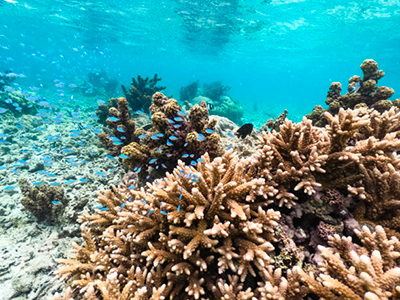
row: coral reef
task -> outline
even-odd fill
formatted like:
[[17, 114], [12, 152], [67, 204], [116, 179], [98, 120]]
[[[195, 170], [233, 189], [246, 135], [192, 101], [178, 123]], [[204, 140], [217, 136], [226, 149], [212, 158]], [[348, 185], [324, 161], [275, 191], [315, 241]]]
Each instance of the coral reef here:
[[223, 85], [221, 81], [216, 81], [208, 84], [204, 84], [202, 91], [202, 95], [206, 97], [211, 99], [214, 103], [220, 103], [222, 102], [220, 98], [225, 95], [226, 95], [226, 92], [230, 90], [230, 87], [226, 86]]
[[285, 119], [287, 118], [288, 111], [285, 109], [283, 113], [280, 114], [278, 118], [275, 119], [275, 118], [267, 120], [267, 121], [260, 129], [260, 131], [265, 131], [269, 130], [271, 131], [273, 130], [279, 132], [281, 126], [285, 123]]
[[147, 130], [135, 127], [135, 122], [131, 119], [126, 99], [118, 98], [118, 109], [110, 108], [110, 117], [106, 120], [112, 129], [112, 137], [104, 133], [99, 134], [100, 140], [114, 156], [119, 155], [130, 170], [139, 171], [140, 180], [163, 177], [166, 171], [172, 171], [179, 159], [188, 163], [197, 164], [196, 160], [207, 151], [212, 158], [222, 155], [219, 135], [213, 131], [217, 120], [209, 120], [207, 107], [205, 103], [193, 106], [188, 115], [183, 112], [175, 99], [169, 98], [161, 93], [154, 93], [153, 98], [153, 103], [150, 107], [151, 117], [151, 127]]
[[63, 188], [57, 186], [43, 185], [39, 185], [33, 188], [31, 185], [26, 179], [23, 178], [19, 180], [19, 186], [22, 193], [24, 197], [20, 200], [25, 209], [32, 213], [39, 221], [48, 221], [52, 223], [59, 222], [59, 218], [68, 204], [68, 199], [64, 196], [64, 192]]
[[309, 274], [297, 266], [293, 272], [298, 274], [301, 281], [307, 285], [311, 291], [323, 299], [360, 299], [380, 300], [389, 299], [400, 299], [400, 243], [398, 239], [394, 237], [388, 238], [385, 232], [381, 226], [377, 226], [375, 232], [371, 232], [369, 228], [363, 226], [362, 231], [356, 231], [357, 236], [361, 241], [362, 246], [352, 242], [351, 238], [341, 237], [337, 235], [330, 236], [329, 241], [330, 247], [319, 246], [320, 256], [322, 260], [319, 265], [319, 273], [316, 277], [313, 273]]
[[109, 115], [109, 111], [111, 107], [117, 108], [118, 106], [118, 98], [111, 98], [106, 103], [98, 105], [95, 112], [98, 118], [98, 122], [101, 124], [106, 125], [106, 119], [107, 119]]
[[73, 296], [106, 298], [105, 293], [113, 292], [112, 296], [121, 295], [120, 299], [160, 299], [154, 296], [178, 299], [198, 299], [202, 297], [212, 297], [219, 299], [235, 294], [241, 299], [255, 298], [270, 289], [265, 286], [257, 287], [257, 281], [262, 286], [268, 277], [274, 277], [269, 267], [273, 262], [269, 255], [275, 249], [271, 242], [275, 242], [274, 229], [280, 216], [279, 212], [266, 208], [271, 201], [266, 201], [263, 196], [264, 179], [251, 179], [245, 170], [245, 161], [242, 161], [231, 151], [211, 162], [208, 155], [203, 156], [197, 170], [180, 162], [177, 168], [163, 180], [148, 185], [146, 189], [136, 190], [120, 187], [99, 195], [99, 202], [104, 206], [93, 215], [85, 213], [81, 219], [82, 225], [82, 232], [85, 242], [84, 246], [75, 245], [75, 258], [58, 260], [62, 265], [57, 274], [62, 280], [69, 280]]
[[196, 97], [197, 95], [198, 89], [198, 85], [199, 81], [196, 81], [189, 84], [187, 86], [181, 87], [180, 92], [180, 101], [184, 102], [185, 101], [190, 101]]
[[152, 101], [152, 97], [154, 93], [159, 92], [167, 88], [166, 87], [158, 86], [157, 87], [157, 83], [162, 80], [156, 73], [153, 78], [149, 79], [148, 77], [144, 78], [138, 75], [136, 80], [133, 76], [132, 80], [131, 87], [128, 91], [122, 84], [122, 89], [130, 107], [133, 111], [141, 110], [147, 113], [149, 112], [149, 107]]
[[326, 111], [319, 105], [314, 108], [312, 113], [308, 114], [307, 117], [312, 120], [314, 125], [319, 126], [323, 126], [327, 123], [323, 113], [327, 111], [332, 114], [337, 114], [340, 108], [353, 108], [368, 107], [373, 108], [380, 112], [388, 110], [393, 106], [398, 104], [397, 102], [388, 100], [394, 93], [394, 89], [383, 86], [377, 86], [378, 80], [382, 78], [385, 74], [383, 71], [378, 69], [378, 65], [373, 59], [367, 59], [360, 66], [364, 75], [362, 80], [360, 76], [355, 75], [349, 79], [348, 91], [345, 95], [341, 95], [342, 85], [338, 82], [332, 82], [328, 92], [327, 98], [325, 102], [329, 107]]
[[0, 72], [0, 91], [4, 91], [4, 87], [7, 86], [8, 86], [18, 77], [13, 75], [16, 75], [9, 70], [8, 70], [3, 73]]

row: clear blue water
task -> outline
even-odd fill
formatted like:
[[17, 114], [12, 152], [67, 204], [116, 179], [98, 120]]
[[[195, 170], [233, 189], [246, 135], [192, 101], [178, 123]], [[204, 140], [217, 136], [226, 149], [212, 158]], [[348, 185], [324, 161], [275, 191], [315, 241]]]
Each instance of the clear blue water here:
[[[166, 94], [179, 97], [179, 88], [195, 80], [205, 83], [219, 80], [231, 88], [228, 94], [246, 108], [246, 120], [261, 123], [262, 114], [254, 115], [254, 110], [277, 115], [286, 107], [289, 111], [289, 117], [296, 120], [312, 110], [313, 105], [324, 103], [327, 90], [331, 81], [340, 81], [346, 86], [348, 79], [354, 74], [363, 75], [359, 67], [364, 59], [373, 58], [387, 74], [379, 83], [400, 91], [400, 28], [400, 4], [399, 0], [347, 1], [256, 0], [140, 1], [90, 1], [0, 0], [0, 70], [11, 69], [28, 77], [17, 81], [23, 87], [43, 85], [43, 89], [52, 87], [54, 78], [70, 83], [84, 80], [87, 73], [94, 68], [106, 70], [109, 76], [128, 86], [132, 77], [137, 75], [150, 76], [157, 72], [163, 79], [162, 84], [167, 86]], [[118, 89], [115, 96], [122, 96], [122, 90]], [[391, 98], [399, 98], [399, 92]]]

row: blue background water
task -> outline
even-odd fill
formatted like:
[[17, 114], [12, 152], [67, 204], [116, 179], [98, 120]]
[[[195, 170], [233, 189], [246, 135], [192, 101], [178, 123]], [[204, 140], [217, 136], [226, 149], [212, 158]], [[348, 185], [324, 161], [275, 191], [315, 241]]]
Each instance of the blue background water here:
[[[299, 1], [287, 0], [257, 1], [253, 0], [123, 1], [79, 1], [15, 0], [0, 0], [0, 72], [11, 67], [15, 73], [24, 73], [28, 78], [17, 80], [23, 86], [42, 84], [44, 89], [54, 85], [53, 80], [59, 79], [71, 84], [84, 79], [92, 68], [105, 69], [110, 78], [116, 78], [121, 84], [130, 85], [132, 75], [152, 76], [156, 72], [163, 78], [161, 84], [167, 86], [166, 94], [179, 97], [179, 88], [199, 79], [202, 84], [222, 79], [223, 84], [232, 87], [228, 94], [245, 106], [247, 120], [262, 123], [264, 114], [278, 115], [285, 107], [289, 110], [289, 118], [296, 119], [311, 111], [314, 105], [323, 103], [331, 81], [340, 81], [346, 89], [348, 80], [353, 74], [362, 75], [359, 66], [365, 58], [373, 58], [387, 74], [379, 83], [400, 91], [400, 29], [400, 0], [356, 1]], [[115, 96], [123, 95], [119, 88]], [[399, 98], [399, 91], [392, 98]]]

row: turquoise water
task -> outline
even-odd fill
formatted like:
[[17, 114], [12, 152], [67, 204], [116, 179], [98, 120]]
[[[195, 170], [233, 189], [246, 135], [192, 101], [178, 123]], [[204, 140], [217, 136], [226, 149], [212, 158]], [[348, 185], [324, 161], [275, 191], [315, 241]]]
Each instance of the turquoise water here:
[[[276, 116], [287, 107], [290, 117], [295, 120], [312, 110], [313, 105], [323, 104], [331, 81], [341, 81], [345, 87], [348, 79], [355, 74], [362, 74], [359, 66], [365, 58], [373, 58], [388, 75], [380, 83], [399, 91], [400, 73], [398, 54], [400, 49], [400, 1], [293, 1], [289, 0], [257, 1], [92, 1], [37, 1], [1, 0], [0, 5], [0, 70], [11, 69], [28, 77], [17, 81], [23, 89], [42, 84], [44, 89], [54, 87], [53, 79], [59, 79], [66, 83], [82, 82], [91, 69], [105, 70], [110, 77], [129, 87], [131, 77], [136, 75], [151, 76], [157, 72], [163, 79], [161, 83], [167, 87], [166, 94], [179, 98], [179, 88], [199, 79], [202, 84], [218, 80], [231, 88], [228, 94], [245, 108], [245, 120], [262, 124], [261, 113], [254, 115], [254, 110]], [[122, 96], [122, 90], [117, 87], [114, 96]], [[392, 99], [400, 96], [396, 93]]]

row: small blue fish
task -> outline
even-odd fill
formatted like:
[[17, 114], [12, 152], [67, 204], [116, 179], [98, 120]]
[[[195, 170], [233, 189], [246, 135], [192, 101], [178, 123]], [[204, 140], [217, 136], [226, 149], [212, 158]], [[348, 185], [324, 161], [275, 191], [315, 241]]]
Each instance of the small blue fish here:
[[234, 134], [232, 132], [228, 132], [227, 135], [230, 136], [234, 137]]
[[97, 171], [96, 173], [95, 171], [95, 175], [100, 175], [104, 177], [108, 176], [107, 175], [107, 174], [101, 171]]
[[124, 129], [121, 127], [117, 127], [117, 129], [116, 127], [117, 131], [122, 132], [122, 133], [126, 132], [125, 129]]
[[68, 179], [70, 180], [66, 180], [64, 183], [64, 184], [68, 184], [72, 183], [76, 181], [75, 179]]
[[67, 153], [73, 153], [73, 151], [69, 149], [62, 149], [62, 152]]
[[157, 135], [153, 135], [152, 134], [151, 139], [155, 140], [159, 140], [159, 137]]
[[128, 189], [134, 189], [136, 186], [132, 184], [132, 185], [129, 186]]
[[149, 137], [145, 134], [142, 134], [138, 136], [139, 139], [143, 139]]
[[180, 128], [182, 126], [180, 124], [176, 124], [175, 123], [174, 128]]
[[150, 164], [156, 163], [157, 159], [154, 158], [150, 160], [149, 163]]
[[209, 134], [215, 133], [214, 132], [214, 130], [212, 129], [206, 129], [205, 132]]
[[167, 153], [167, 157], [171, 157], [173, 155], [169, 153], [168, 155]]
[[40, 182], [33, 182], [34, 187], [35, 186], [37, 185], [41, 185], [44, 183]]
[[55, 186], [57, 186], [61, 184], [57, 182], [52, 182], [48, 185]]
[[142, 110], [139, 110], [135, 111], [135, 113], [140, 114], [145, 114]]
[[187, 114], [183, 111], [178, 111], [177, 114], [181, 116], [185, 116]]
[[229, 145], [226, 149], [227, 150], [229, 150], [233, 148], [233, 145]]
[[183, 145], [185, 147], [189, 144], [187, 142]]
[[113, 141], [113, 144], [118, 146], [119, 145], [123, 145], [123, 142], [121, 141]]
[[173, 142], [172, 144], [169, 140], [167, 140], [166, 145], [169, 146], [173, 146]]
[[109, 160], [115, 161], [115, 158], [111, 155], [108, 154], [104, 156], [108, 158], [111, 159]]
[[198, 136], [196, 140], [199, 141], [205, 141], [206, 139], [206, 138], [203, 134], [199, 133], [198, 132]]
[[183, 153], [182, 158], [186, 158], [189, 157], [189, 154], [184, 154]]
[[167, 215], [167, 212], [166, 212], [162, 210], [161, 209], [160, 213], [166, 215]]
[[172, 135], [173, 136], [171, 136], [168, 138], [172, 141], [178, 140], [178, 138], [177, 137]]
[[175, 117], [174, 120], [177, 121], [184, 121], [184, 119], [180, 117]]
[[180, 207], [182, 206], [178, 205], [177, 209], [178, 213], [180, 211]]
[[156, 151], [159, 153], [162, 153], [162, 151], [159, 147]]
[[120, 119], [116, 117], [112, 116], [108, 118], [109, 121], [114, 122], [120, 121]]
[[168, 167], [163, 163], [161, 163], [161, 166], [166, 169]]
[[15, 185], [10, 185], [12, 186], [7, 186], [3, 189], [6, 191], [8, 190], [12, 190], [18, 187]]
[[125, 202], [120, 205], [121, 208], [125, 206], [126, 203]]
[[62, 205], [62, 203], [58, 201], [54, 200], [50, 201], [54, 204], [58, 205]]
[[88, 179], [86, 178], [80, 178], [79, 181], [82, 182], [88, 182]]
[[113, 141], [120, 141], [120, 139], [114, 136], [110, 136], [110, 139]]
[[146, 214], [150, 215], [154, 210], [155, 209], [152, 209]]
[[198, 158], [197, 161], [199, 162], [203, 162], [205, 161], [201, 158]]
[[137, 171], [135, 171], [139, 173], [141, 171], [141, 167], [137, 168]]
[[193, 160], [192, 160], [190, 164], [194, 166], [197, 166], [197, 162]]
[[129, 159], [130, 157], [129, 156], [124, 154], [120, 154], [119, 157], [123, 159]]
[[99, 129], [93, 129], [93, 132], [98, 134], [103, 132]]
[[164, 135], [163, 133], [157, 133], [156, 136], [161, 137], [165, 136]]
[[175, 123], [174, 120], [170, 119], [167, 119], [169, 123], [173, 123], [171, 124]]
[[18, 162], [28, 165], [28, 162], [22, 159], [18, 159]]

